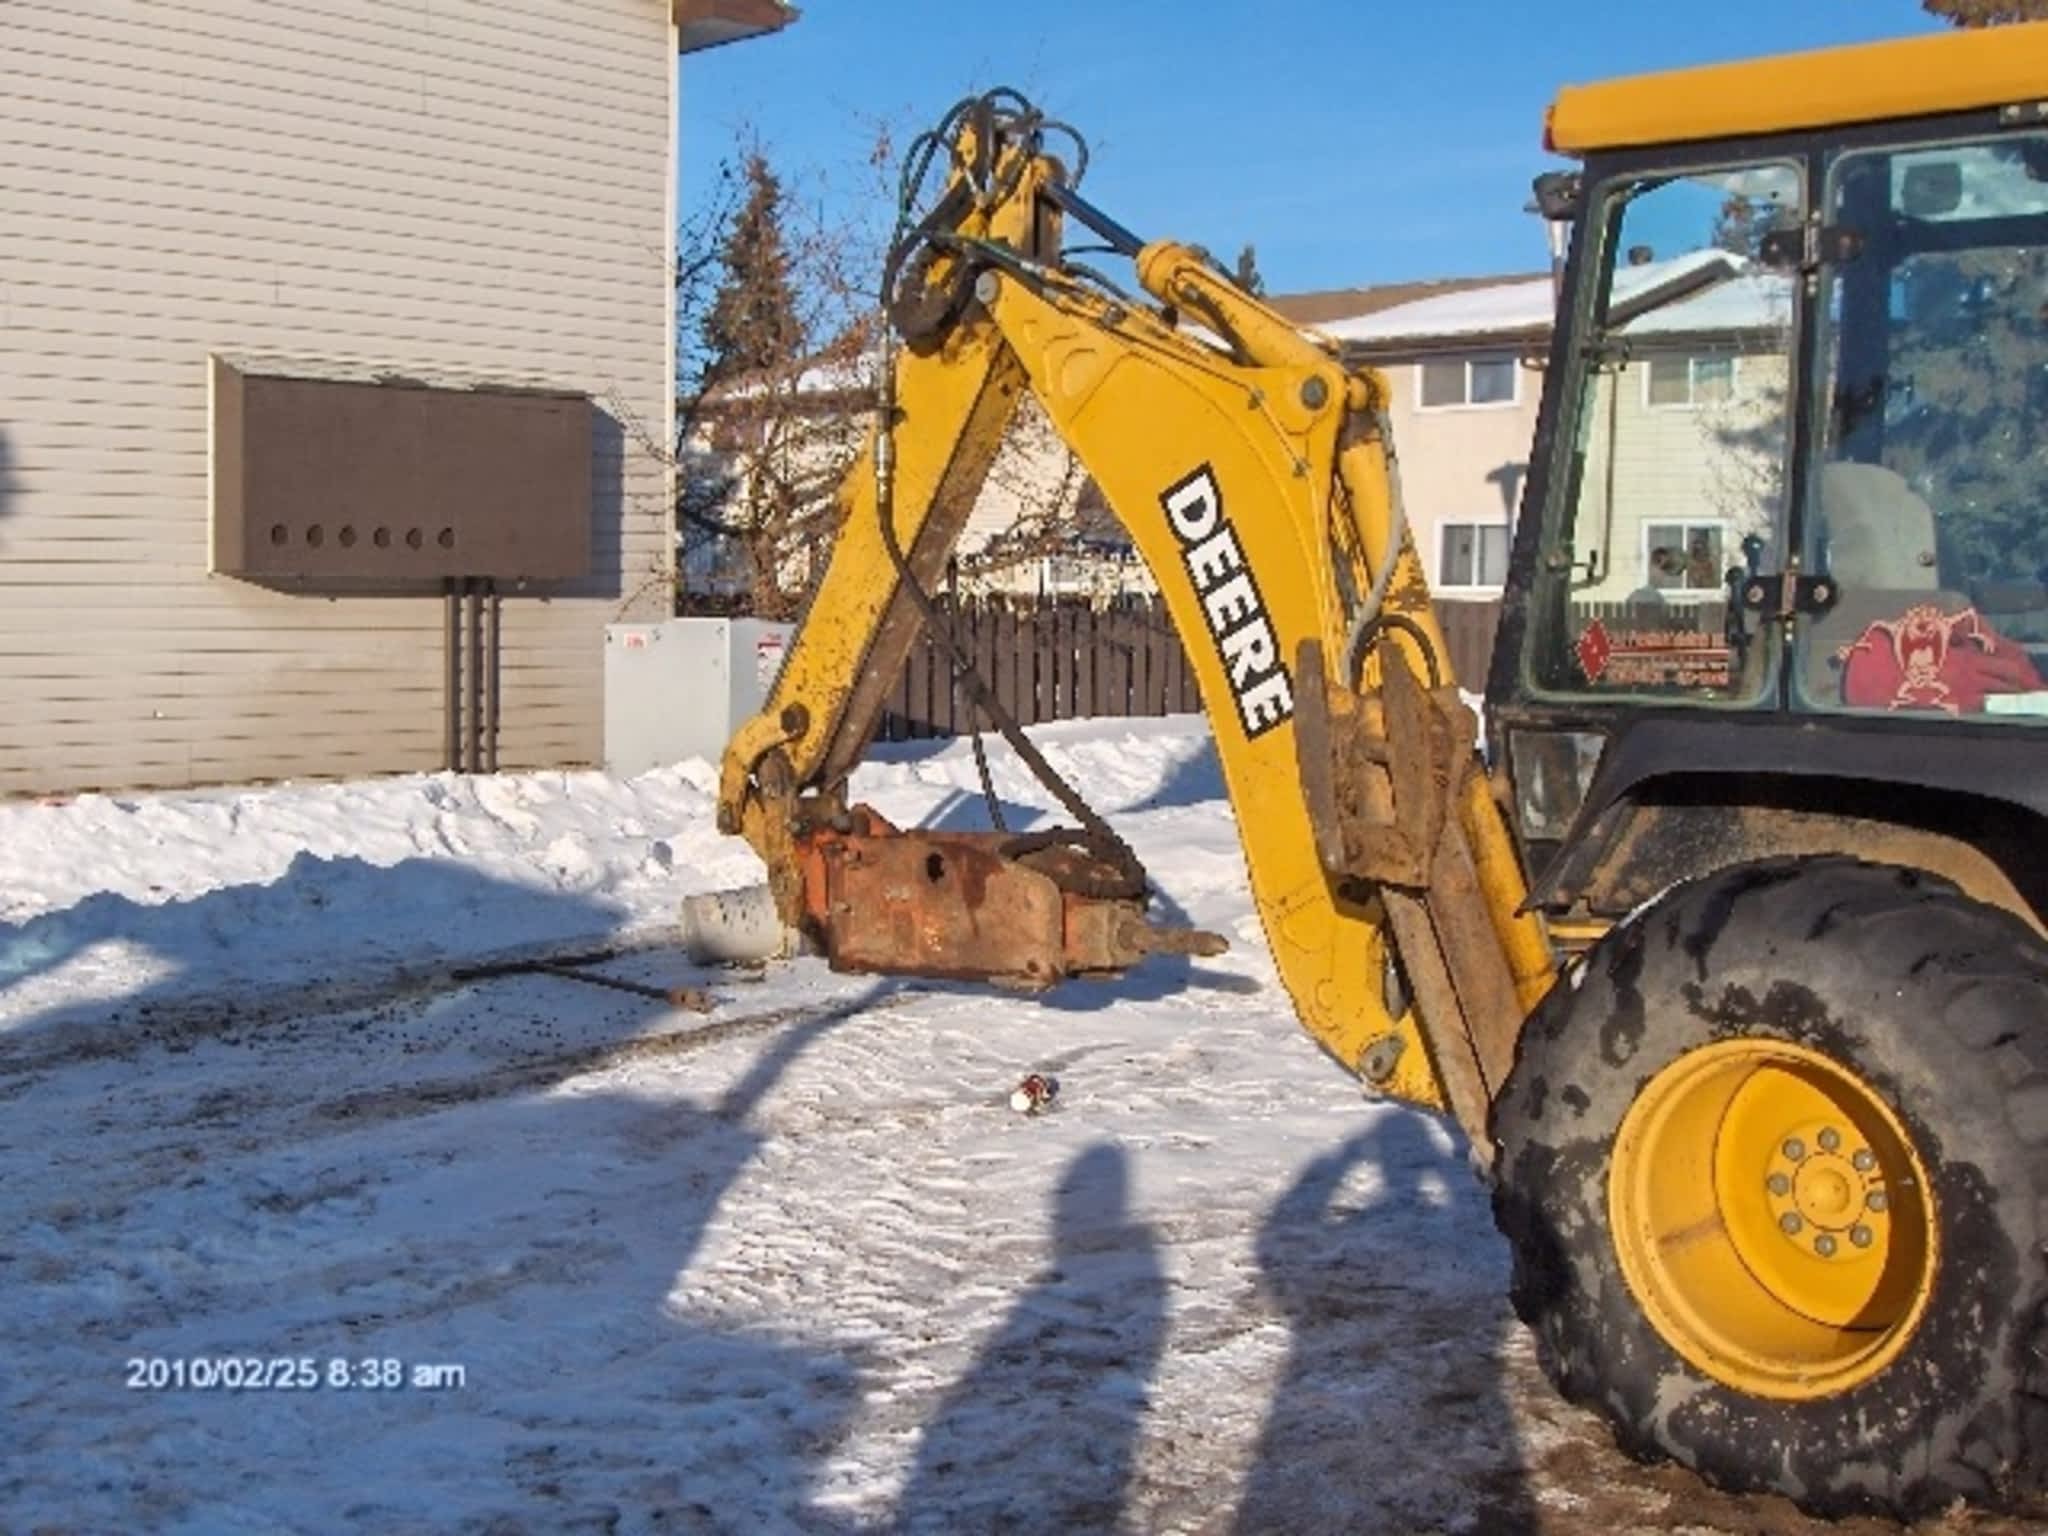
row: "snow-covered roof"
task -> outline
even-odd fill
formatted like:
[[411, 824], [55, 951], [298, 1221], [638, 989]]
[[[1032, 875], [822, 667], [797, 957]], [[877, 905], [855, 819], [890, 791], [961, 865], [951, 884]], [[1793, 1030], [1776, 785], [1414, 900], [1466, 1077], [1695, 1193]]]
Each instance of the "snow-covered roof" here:
[[835, 397], [873, 390], [879, 366], [879, 351], [871, 347], [855, 356], [823, 357], [811, 360], [792, 372], [775, 370], [759, 371], [716, 386], [704, 397], [713, 407], [785, 396]]
[[[1618, 269], [1613, 282], [1613, 306], [1623, 313], [1636, 311], [1617, 328], [1632, 337], [1778, 329], [1789, 325], [1792, 305], [1791, 278], [1754, 269], [1733, 253], [1714, 249]], [[1547, 334], [1554, 320], [1555, 295], [1549, 279], [1519, 279], [1440, 295], [1313, 327], [1313, 332], [1341, 342], [1379, 344]]]
[[[715, 405], [757, 400], [774, 396], [837, 397], [873, 391], [876, 385], [880, 366], [880, 349], [871, 345], [855, 354], [819, 355], [794, 372], [756, 373], [716, 387], [706, 398]], [[1178, 329], [1181, 335], [1226, 355], [1230, 349], [1223, 337], [1213, 330], [1183, 319]]]
[[1745, 265], [1741, 258], [1717, 247], [1689, 252], [1676, 258], [1619, 267], [1612, 282], [1612, 304], [1625, 307], [1640, 302], [1657, 302], [1660, 294], [1687, 291], [1697, 284], [1737, 275]]
[[1640, 313], [1618, 328], [1627, 336], [1644, 336], [1785, 329], [1791, 324], [1793, 279], [1777, 273], [1749, 272], [1716, 283]]
[[[1792, 301], [1790, 278], [1755, 269], [1740, 256], [1716, 248], [1617, 269], [1613, 282], [1613, 309], [1629, 317], [1617, 329], [1631, 337], [1764, 330], [1788, 326]], [[1462, 287], [1348, 317], [1300, 327], [1304, 333], [1338, 342], [1367, 345], [1487, 338], [1541, 338], [1549, 333], [1556, 313], [1553, 281], [1544, 275]], [[816, 358], [793, 377], [735, 382], [715, 392], [716, 399], [736, 401], [784, 391], [807, 397], [854, 394], [873, 388], [879, 353], [872, 346], [855, 354]], [[1228, 349], [1220, 336], [1184, 320], [1181, 333], [1222, 351]], [[1372, 290], [1358, 290], [1368, 301]]]
[[1401, 304], [1372, 314], [1325, 322], [1313, 329], [1337, 341], [1371, 341], [1500, 333], [1541, 329], [1549, 326], [1555, 301], [1551, 279], [1545, 278], [1470, 289]]

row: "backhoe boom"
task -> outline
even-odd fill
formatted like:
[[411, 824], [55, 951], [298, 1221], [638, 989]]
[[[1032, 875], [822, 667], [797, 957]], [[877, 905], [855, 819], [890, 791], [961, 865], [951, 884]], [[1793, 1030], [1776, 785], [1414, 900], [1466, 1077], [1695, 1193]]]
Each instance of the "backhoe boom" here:
[[1196, 673], [1241, 834], [1255, 900], [1281, 976], [1311, 1034], [1376, 1089], [1455, 1112], [1484, 1154], [1487, 1099], [1505, 1073], [1519, 1019], [1553, 979], [1547, 944], [1522, 905], [1521, 873], [1473, 750], [1474, 721], [1459, 696], [1419, 564], [1399, 522], [1378, 377], [1347, 369], [1184, 245], [1158, 241], [1135, 252], [1136, 276], [1157, 307], [1103, 290], [1061, 261], [1063, 210], [1086, 207], [1041, 143], [1035, 115], [986, 100], [958, 123], [951, 188], [898, 271], [892, 307], [907, 345], [887, 362], [876, 430], [845, 484], [832, 558], [765, 711], [736, 734], [724, 763], [720, 816], [763, 854], [784, 920], [807, 931], [841, 967], [991, 977], [1029, 986], [1125, 967], [1156, 948], [1220, 945], [1147, 925], [1136, 860], [1103, 828], [1053, 840], [986, 834], [975, 844], [896, 830], [845, 803], [845, 782], [930, 607], [918, 590], [937, 580], [1022, 391], [1028, 388], [1096, 483], [1152, 572]]
[[[982, 688], [924, 590], [939, 574], [1012, 410], [1028, 389], [1146, 560], [1197, 678], [1274, 965], [1309, 1033], [1372, 1089], [1451, 1112], [1469, 1135], [1513, 1262], [1512, 1300], [1556, 1386], [1616, 1424], [1622, 1446], [1830, 1517], [1870, 1509], [1911, 1521], [1962, 1500], [2040, 1506], [2048, 1461], [2048, 882], [2040, 856], [2048, 815], [2048, 520], [2039, 453], [2048, 261], [2048, 22], [1867, 45], [1567, 89], [1548, 138], [1585, 165], [1538, 178], [1538, 209], [1569, 230], [1488, 691], [1493, 767], [1484, 771], [1398, 498], [1382, 378], [1304, 336], [1190, 246], [1142, 240], [1090, 203], [1045, 146], [1064, 130], [1006, 91], [963, 104], [913, 151], [905, 208], [942, 167], [945, 189], [901, 229], [882, 286], [903, 350], [882, 367], [873, 442], [846, 485], [830, 565], [766, 713], [738, 733], [723, 770], [721, 815], [767, 858], [781, 912], [843, 968], [978, 977], [1029, 987], [1120, 970], [1159, 948], [1208, 953], [1219, 938], [1150, 924], [1143, 866]], [[995, 832], [902, 832], [846, 800], [846, 781], [919, 624], [931, 625], [979, 711], [1053, 792], [1072, 828], [1005, 833], [978, 746]], [[1061, 230], [1081, 226], [1137, 274], [1128, 294], [1070, 258]], [[1472, 385], [1488, 343], [1464, 335]]]

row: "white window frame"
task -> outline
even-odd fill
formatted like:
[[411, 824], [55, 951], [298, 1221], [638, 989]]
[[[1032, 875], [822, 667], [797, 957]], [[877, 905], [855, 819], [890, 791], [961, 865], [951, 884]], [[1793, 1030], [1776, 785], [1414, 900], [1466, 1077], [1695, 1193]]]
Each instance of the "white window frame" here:
[[1432, 590], [1443, 594], [1474, 595], [1500, 595], [1504, 590], [1504, 582], [1464, 584], [1450, 583], [1445, 575], [1446, 553], [1443, 539], [1454, 528], [1500, 528], [1504, 530], [1506, 546], [1503, 555], [1503, 570], [1512, 559], [1513, 527], [1503, 516], [1451, 518], [1436, 523]]
[[[1687, 364], [1687, 398], [1682, 402], [1656, 402], [1651, 396], [1651, 373], [1655, 358], [1646, 357], [1643, 362], [1641, 381], [1642, 404], [1646, 411], [1661, 412], [1682, 412], [1699, 410], [1710, 406], [1730, 403], [1739, 395], [1741, 387], [1741, 357], [1735, 354], [1697, 353], [1674, 354], [1666, 353], [1664, 357], [1683, 356]], [[1703, 360], [1717, 360], [1725, 355], [1729, 363], [1729, 396], [1727, 401], [1701, 401], [1697, 394], [1697, 364]]]
[[[1443, 356], [1416, 360], [1413, 375], [1415, 409], [1420, 413], [1430, 413], [1513, 409], [1521, 404], [1521, 377], [1523, 370], [1519, 356], [1497, 353], [1476, 353], [1467, 355]], [[1464, 398], [1458, 402], [1434, 405], [1425, 403], [1424, 370], [1429, 363], [1459, 362], [1464, 372]], [[1506, 400], [1472, 402], [1471, 368], [1476, 363], [1495, 363], [1506, 362], [1510, 369], [1511, 393]]]
[[1726, 518], [1681, 516], [1664, 518], [1646, 517], [1640, 526], [1639, 555], [1644, 589], [1654, 588], [1664, 602], [1705, 602], [1727, 595], [1727, 586], [1719, 584], [1698, 588], [1664, 588], [1655, 586], [1650, 565], [1650, 531], [1653, 526], [1679, 526], [1688, 536], [1693, 530], [1714, 529], [1720, 533], [1723, 573], [1729, 561], [1732, 521]]

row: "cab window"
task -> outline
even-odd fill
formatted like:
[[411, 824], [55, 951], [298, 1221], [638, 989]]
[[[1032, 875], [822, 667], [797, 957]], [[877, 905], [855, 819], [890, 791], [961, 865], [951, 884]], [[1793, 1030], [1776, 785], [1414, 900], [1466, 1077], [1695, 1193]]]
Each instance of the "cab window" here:
[[1774, 160], [1612, 180], [1595, 189], [1596, 292], [1580, 302], [1573, 360], [1580, 384], [1568, 406], [1571, 454], [1550, 499], [1534, 586], [1525, 677], [1536, 693], [1745, 707], [1771, 698], [1778, 637], [1730, 621], [1728, 599], [1733, 574], [1775, 557], [1786, 541], [1794, 314], [1793, 281], [1760, 259], [1768, 235], [1801, 222], [1803, 177], [1796, 162]]
[[1824, 270], [1818, 400], [1824, 411], [1806, 540], [1807, 565], [1830, 575], [1836, 599], [1831, 609], [1801, 622], [1793, 673], [1795, 704], [1808, 709], [2038, 724], [2048, 719], [2048, 437], [2048, 135], [2006, 134], [1990, 139], [1841, 154], [1829, 166], [1825, 204], [1834, 259]]

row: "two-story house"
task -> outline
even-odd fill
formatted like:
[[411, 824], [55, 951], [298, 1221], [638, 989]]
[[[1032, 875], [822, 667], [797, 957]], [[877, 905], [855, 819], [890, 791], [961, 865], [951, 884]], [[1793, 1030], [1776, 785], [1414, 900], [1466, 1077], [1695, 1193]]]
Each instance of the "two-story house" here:
[[[1623, 345], [1590, 379], [1595, 397], [1575, 501], [1574, 554], [1585, 601], [1687, 603], [1718, 597], [1744, 535], [1764, 525], [1783, 481], [1769, 426], [1785, 397], [1783, 333], [1789, 303], [1783, 279], [1759, 272], [1728, 252], [1710, 250], [1629, 265], [1615, 276], [1613, 320]], [[1347, 360], [1379, 369], [1391, 391], [1390, 418], [1406, 515], [1432, 588], [1447, 605], [1483, 604], [1486, 612], [1444, 609], [1463, 676], [1478, 677], [1519, 514], [1550, 343], [1555, 291], [1551, 275], [1535, 273], [1278, 296], [1273, 306], [1305, 329], [1339, 343]]]
[[519, 5], [66, 0], [0, 11], [0, 668], [0, 794], [436, 769], [457, 759], [528, 768], [599, 759], [605, 626], [666, 613], [674, 581], [671, 443], [678, 57], [779, 29], [796, 17], [783, 0], [524, 0]]

